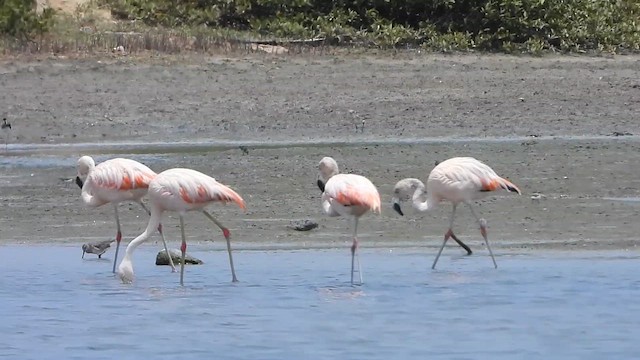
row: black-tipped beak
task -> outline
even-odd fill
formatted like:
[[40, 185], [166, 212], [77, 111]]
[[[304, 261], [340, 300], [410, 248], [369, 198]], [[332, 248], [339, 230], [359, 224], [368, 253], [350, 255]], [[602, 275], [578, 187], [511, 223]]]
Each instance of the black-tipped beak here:
[[77, 176], [75, 181], [78, 186], [82, 189], [83, 187], [83, 181], [78, 177], [80, 176]]
[[321, 180], [317, 180], [317, 184], [320, 190], [324, 193], [325, 189], [325, 185], [323, 181]]
[[403, 212], [402, 211], [399, 203], [394, 203], [393, 206], [393, 208], [399, 215], [404, 216]]
[[82, 258], [83, 260], [85, 253], [84, 249], [83, 248]]

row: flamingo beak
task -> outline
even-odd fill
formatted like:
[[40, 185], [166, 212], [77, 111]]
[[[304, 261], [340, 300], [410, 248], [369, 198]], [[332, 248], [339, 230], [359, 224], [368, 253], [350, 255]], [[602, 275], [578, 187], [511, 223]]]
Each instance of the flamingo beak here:
[[83, 248], [82, 259], [83, 259], [85, 254], [85, 250]]
[[319, 179], [317, 180], [317, 184], [320, 190], [324, 193], [325, 189], [325, 185], [323, 181]]
[[393, 208], [399, 215], [404, 216], [403, 212], [402, 211], [399, 203], [394, 201], [393, 206]]
[[78, 186], [82, 189], [83, 187], [83, 181], [79, 178], [81, 177], [77, 176], [75, 181]]

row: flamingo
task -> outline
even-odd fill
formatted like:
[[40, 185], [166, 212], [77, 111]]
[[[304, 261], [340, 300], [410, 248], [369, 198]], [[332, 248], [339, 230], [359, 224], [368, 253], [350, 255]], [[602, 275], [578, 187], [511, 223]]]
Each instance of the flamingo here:
[[433, 270], [448, 239], [452, 238], [471, 255], [471, 250], [455, 236], [452, 230], [457, 206], [461, 202], [467, 204], [480, 227], [480, 230], [490, 254], [495, 268], [498, 268], [487, 237], [487, 221], [478, 217], [472, 206], [472, 201], [484, 198], [492, 192], [501, 189], [521, 194], [520, 189], [509, 181], [499, 176], [487, 165], [472, 157], [454, 157], [437, 164], [427, 179], [426, 192], [427, 199], [423, 203], [421, 199], [425, 191], [425, 184], [418, 179], [408, 178], [401, 180], [395, 185], [392, 202], [394, 210], [403, 216], [400, 204], [403, 200], [411, 199], [414, 207], [419, 211], [425, 211], [435, 209], [442, 200], [449, 200], [453, 206], [448, 229], [444, 236], [444, 240], [432, 266]]
[[[353, 236], [353, 242], [351, 248], [351, 284], [354, 285], [354, 262], [357, 255], [358, 243], [357, 231], [359, 218], [369, 211], [380, 214], [381, 204], [380, 196], [376, 188], [369, 179], [361, 175], [349, 174], [340, 174], [337, 162], [332, 157], [324, 157], [319, 164], [319, 172], [317, 184], [322, 192], [322, 206], [325, 213], [331, 217], [343, 216], [352, 217], [354, 221]], [[360, 284], [362, 284], [362, 274], [359, 259], [358, 260], [358, 269]]]
[[[96, 166], [94, 160], [89, 156], [82, 156], [77, 163], [77, 172], [76, 183], [82, 190], [81, 197], [86, 206], [97, 207], [110, 203], [114, 206], [117, 230], [116, 239], [116, 247], [112, 272], [115, 274], [118, 252], [122, 236], [117, 204], [124, 201], [132, 201], [137, 203], [150, 215], [149, 211], [140, 199], [147, 193], [149, 183], [157, 174], [146, 166], [136, 161], [122, 158], [117, 158], [105, 161]], [[162, 237], [162, 241], [166, 251], [169, 253], [161, 225], [159, 223], [158, 230]], [[170, 257], [170, 265], [173, 272], [177, 271]]]
[[180, 275], [180, 285], [183, 285], [185, 255], [187, 246], [184, 225], [184, 215], [189, 211], [201, 211], [204, 215], [221, 229], [226, 240], [233, 283], [238, 281], [235, 273], [230, 242], [230, 231], [208, 212], [204, 208], [213, 202], [236, 203], [241, 209], [245, 209], [245, 202], [234, 190], [218, 182], [213, 178], [194, 170], [181, 168], [176, 168], [163, 171], [150, 181], [148, 193], [151, 211], [151, 216], [145, 231], [129, 243], [126, 249], [125, 255], [118, 268], [118, 274], [123, 283], [132, 283], [134, 276], [132, 258], [133, 251], [141, 244], [149, 238], [153, 231], [160, 223], [164, 211], [175, 211], [179, 213], [182, 239], [181, 251], [182, 257]]

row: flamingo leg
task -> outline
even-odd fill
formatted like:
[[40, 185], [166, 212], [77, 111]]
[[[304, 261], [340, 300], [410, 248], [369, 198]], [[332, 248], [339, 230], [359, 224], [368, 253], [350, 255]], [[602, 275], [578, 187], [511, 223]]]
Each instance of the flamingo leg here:
[[467, 251], [467, 255], [472, 255], [472, 250], [465, 244], [459, 239], [457, 237], [452, 231], [450, 234], [452, 239], [458, 243], [458, 245], [465, 249]]
[[185, 232], [184, 225], [184, 219], [182, 214], [180, 214], [179, 219], [180, 217], [181, 235], [182, 241], [181, 248], [180, 281], [180, 285], [183, 286], [184, 271], [186, 252], [186, 248], [187, 248]]
[[471, 212], [477, 221], [480, 226], [480, 231], [483, 237], [485, 243], [491, 256], [493, 263], [495, 268], [497, 268], [497, 264], [488, 240], [487, 233], [487, 228], [486, 230], [487, 223], [485, 219], [482, 219], [477, 216], [470, 203], [467, 203]]
[[351, 267], [351, 284], [354, 285], [354, 266], [356, 261], [357, 263], [359, 278], [359, 283], [362, 284], [363, 282], [362, 272], [358, 254], [357, 255], [358, 245], [357, 233], [358, 221], [358, 217], [354, 217], [354, 226], [353, 243], [351, 249], [352, 256]]
[[[452, 229], [456, 211], [457, 205], [455, 202], [453, 205], [452, 212], [450, 218], [450, 225], [448, 231], [445, 233], [444, 240], [432, 265], [432, 269], [435, 269], [435, 267], [444, 248], [447, 242], [450, 237], [455, 237], [453, 234]], [[460, 240], [459, 244], [463, 243]], [[466, 251], [470, 252], [470, 249]]]
[[[169, 263], [171, 267], [171, 272], [175, 272], [177, 271], [175, 266], [170, 252], [169, 251], [162, 228], [162, 224], [158, 224], [158, 230], [161, 236], [164, 247], [169, 259]], [[139, 202], [140, 206], [150, 215], [151, 215], [151, 213], [145, 205], [141, 202]]]
[[230, 231], [221, 223], [216, 219], [211, 214], [204, 210], [203, 209], [203, 214], [221, 229], [226, 240], [229, 259], [230, 266], [232, 275], [232, 282], [238, 282], [235, 271], [233, 261], [231, 245], [230, 240]]
[[118, 207], [117, 209], [118, 204], [114, 204], [114, 208], [116, 220], [117, 229], [116, 240], [117, 245], [116, 246], [116, 251], [115, 251], [113, 267], [112, 272], [116, 274], [116, 266], [119, 249], [120, 244], [122, 237], [121, 228], [118, 211]]

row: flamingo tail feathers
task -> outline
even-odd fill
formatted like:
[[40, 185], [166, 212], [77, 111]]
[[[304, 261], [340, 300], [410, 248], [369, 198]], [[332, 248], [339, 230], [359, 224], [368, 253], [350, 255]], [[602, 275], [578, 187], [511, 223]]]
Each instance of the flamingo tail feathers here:
[[482, 183], [482, 187], [480, 191], [482, 192], [495, 191], [501, 189], [507, 190], [507, 191], [516, 193], [521, 194], [520, 189], [516, 185], [509, 181], [503, 178], [497, 178]]

